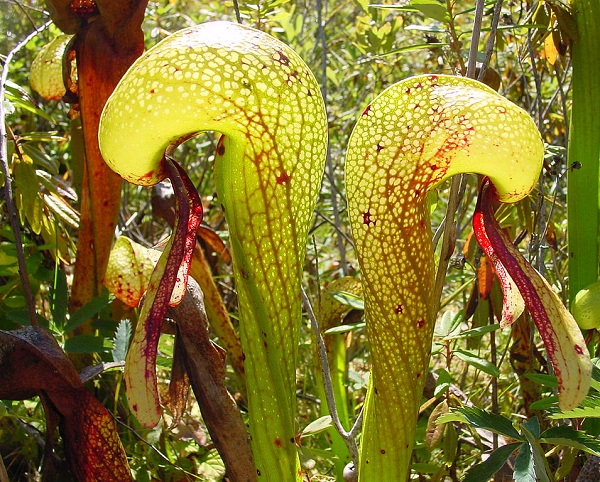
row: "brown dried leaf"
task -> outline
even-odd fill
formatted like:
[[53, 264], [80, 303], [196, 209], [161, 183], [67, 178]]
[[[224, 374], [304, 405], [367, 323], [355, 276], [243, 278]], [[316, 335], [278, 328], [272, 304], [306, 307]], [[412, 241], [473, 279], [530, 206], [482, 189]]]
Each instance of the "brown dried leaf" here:
[[66, 456], [76, 481], [89, 482], [133, 481], [127, 461], [126, 455], [118, 436], [113, 418], [103, 405], [89, 393], [81, 381], [74, 366], [49, 332], [37, 327], [29, 327], [13, 331], [0, 331], [0, 399], [20, 400], [37, 396], [42, 396], [50, 428], [56, 418], [64, 443]]
[[439, 445], [442, 440], [444, 433], [446, 424], [438, 424], [437, 421], [439, 417], [449, 412], [448, 403], [444, 400], [436, 406], [429, 417], [426, 431], [425, 442], [425, 446], [430, 452]]

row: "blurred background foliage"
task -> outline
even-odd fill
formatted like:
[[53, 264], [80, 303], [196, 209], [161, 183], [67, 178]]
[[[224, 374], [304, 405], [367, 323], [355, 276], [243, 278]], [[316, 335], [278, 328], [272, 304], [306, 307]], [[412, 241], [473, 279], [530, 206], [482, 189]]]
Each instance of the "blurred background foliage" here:
[[[307, 251], [305, 285], [314, 303], [318, 305], [322, 288], [357, 271], [345, 210], [343, 167], [346, 144], [356, 119], [373, 96], [402, 78], [423, 73], [466, 74], [476, 2], [423, 0], [372, 4], [367, 0], [239, 0], [239, 12], [232, 1], [165, 0], [149, 2], [143, 26], [147, 48], [171, 33], [202, 22], [240, 17], [244, 24], [264, 30], [288, 43], [302, 56], [320, 81], [328, 112], [330, 143], [328, 163]], [[544, 429], [557, 423], [547, 417], [556, 411], [552, 381], [540, 342], [532, 333], [530, 321], [524, 316], [510, 330], [497, 330], [501, 299], [491, 271], [471, 237], [470, 219], [478, 182], [473, 177], [464, 184], [456, 217], [456, 242], [442, 295], [429, 383], [424, 396], [413, 469], [414, 480], [465, 480], [466, 471], [481, 460], [482, 454], [506, 445], [507, 437], [490, 421], [435, 422], [451, 408], [476, 407], [519, 423], [536, 416]], [[128, 340], [126, 319], [134, 323], [138, 312], [121, 304], [106, 292], [74, 313], [67, 312], [78, 225], [78, 195], [81, 191], [81, 127], [70, 105], [62, 100], [46, 101], [30, 88], [31, 65], [38, 52], [62, 33], [50, 24], [20, 50], [10, 66], [7, 89], [8, 154], [26, 254], [26, 262], [40, 324], [50, 329], [67, 353], [90, 353], [94, 362], [122, 361]], [[545, 165], [536, 192], [515, 207], [502, 208], [498, 217], [522, 251], [566, 301], [569, 296], [567, 228], [567, 172], [580, 166], [566, 163], [572, 79], [571, 45], [577, 41], [577, 28], [570, 6], [557, 0], [535, 1], [503, 1], [490, 66], [484, 81], [532, 114], [547, 144]], [[192, 399], [181, 422], [171, 427], [168, 419], [154, 431], [141, 428], [129, 414], [124, 401], [121, 370], [113, 368], [88, 385], [114, 415], [137, 481], [221, 480], [225, 472]], [[307, 480], [334, 480], [342, 457], [329, 429], [308, 425], [322, 415], [320, 376], [308, 322], [304, 321], [298, 373], [298, 439]], [[45, 423], [38, 400], [0, 403], [0, 452], [12, 481], [39, 480]], [[367, 389], [369, 348], [362, 329], [360, 293], [334, 292], [337, 302], [349, 308], [338, 313], [337, 326], [328, 336], [344, 349], [335, 366], [340, 369], [348, 419], [355, 420]], [[169, 235], [169, 225], [156, 212], [156, 194], [150, 189], [124, 184], [117, 234], [151, 247]], [[0, 329], [9, 330], [28, 324], [25, 297], [17, 272], [15, 243], [2, 199], [0, 203]], [[181, 146], [176, 155], [196, 184], [205, 206], [205, 222], [227, 242], [227, 232], [210, 174], [217, 139], [208, 132]], [[36, 0], [0, 0], [0, 59], [30, 33], [50, 20], [44, 2]], [[545, 480], [573, 480], [590, 455], [563, 441], [545, 446]], [[208, 249], [209, 262], [225, 303], [235, 321], [236, 306], [230, 266]], [[432, 231], [439, 242], [450, 185], [442, 185], [431, 199]], [[169, 381], [173, 336], [165, 334], [160, 343], [160, 376], [163, 386]], [[478, 61], [483, 62], [495, 1], [485, 3]], [[496, 480], [533, 480], [517, 473], [509, 452], [507, 465], [500, 464]], [[593, 401], [583, 424], [591, 435], [599, 435]], [[243, 411], [245, 402], [232, 369], [228, 384]], [[73, 330], [92, 318], [93, 334], [74, 336]], [[598, 333], [594, 327], [585, 333], [593, 356]], [[64, 465], [63, 454], [55, 452], [58, 467]]]

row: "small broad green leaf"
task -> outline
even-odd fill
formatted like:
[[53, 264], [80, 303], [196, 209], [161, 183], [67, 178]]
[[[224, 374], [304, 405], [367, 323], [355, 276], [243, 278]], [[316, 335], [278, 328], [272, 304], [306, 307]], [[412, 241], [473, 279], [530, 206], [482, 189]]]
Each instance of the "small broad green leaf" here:
[[455, 411], [462, 415], [467, 422], [477, 428], [487, 429], [499, 434], [504, 435], [513, 439], [523, 441], [523, 437], [517, 432], [512, 423], [508, 418], [497, 414], [493, 414], [474, 407], [463, 407]]
[[492, 376], [497, 377], [500, 375], [499, 369], [494, 365], [488, 361], [479, 357], [471, 352], [465, 350], [459, 349], [454, 349], [454, 355], [462, 360], [468, 364]]
[[466, 473], [462, 482], [480, 482], [489, 480], [497, 471], [501, 469], [512, 454], [516, 450], [523, 444], [521, 443], [513, 443], [500, 447], [490, 454], [488, 458], [484, 462], [472, 466]]
[[225, 467], [217, 451], [218, 450], [211, 450], [203, 457], [199, 464], [197, 474], [200, 478], [200, 480], [220, 480], [225, 474]]
[[528, 430], [530, 431], [533, 436], [537, 439], [540, 435], [540, 425], [539, 420], [535, 417], [533, 417], [523, 422], [523, 426]]
[[593, 455], [600, 456], [600, 441], [594, 437], [589, 435], [586, 433], [567, 426], [556, 426], [544, 431], [540, 436], [540, 442], [558, 445], [562, 446], [573, 447]]
[[301, 433], [302, 437], [312, 436], [322, 432], [332, 427], [332, 419], [330, 415], [326, 415], [319, 418], [308, 424]]
[[342, 304], [358, 310], [364, 310], [364, 302], [363, 298], [352, 293], [345, 291], [340, 291], [338, 292], [331, 292], [330, 295], [336, 300]]
[[452, 382], [452, 378], [448, 371], [444, 369], [439, 369], [441, 370], [437, 371], [438, 377], [435, 389], [434, 390], [434, 397], [438, 397], [444, 394], [449, 388]]
[[550, 397], [545, 397], [532, 403], [531, 405], [531, 409], [536, 410], [546, 410], [553, 406], [553, 405], [557, 405], [558, 401], [558, 396], [548, 396]]
[[113, 348], [111, 352], [114, 362], [119, 362], [125, 361], [126, 355], [127, 353], [132, 332], [131, 324], [129, 320], [121, 320], [117, 328], [113, 342]]
[[63, 330], [66, 332], [72, 331], [97, 314], [110, 303], [111, 299], [107, 290], [104, 289], [99, 296], [93, 299], [80, 308], [78, 311], [71, 315], [69, 321]]
[[534, 482], [536, 481], [534, 464], [530, 446], [529, 444], [522, 444], [520, 449], [515, 459], [515, 463], [513, 477], [516, 482]]
[[446, 337], [451, 336], [457, 334], [460, 329], [460, 325], [463, 318], [463, 312], [456, 313], [449, 311], [445, 311], [440, 320], [436, 325], [435, 330], [435, 334], [442, 337]]

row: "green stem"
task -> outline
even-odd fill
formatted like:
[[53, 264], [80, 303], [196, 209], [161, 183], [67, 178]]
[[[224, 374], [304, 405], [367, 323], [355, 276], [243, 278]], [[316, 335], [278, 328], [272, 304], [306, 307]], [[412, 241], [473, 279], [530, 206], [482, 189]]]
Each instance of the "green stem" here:
[[582, 168], [570, 170], [568, 177], [568, 228], [569, 250], [569, 296], [571, 303], [580, 290], [597, 281], [599, 261], [599, 230], [598, 209], [600, 205], [599, 187], [600, 139], [600, 118], [597, 111], [600, 100], [600, 50], [596, 42], [600, 35], [600, 0], [574, 0], [572, 5], [578, 29], [578, 38], [573, 43], [572, 52], [573, 66], [572, 95], [572, 105], [568, 160], [569, 166], [579, 162]]

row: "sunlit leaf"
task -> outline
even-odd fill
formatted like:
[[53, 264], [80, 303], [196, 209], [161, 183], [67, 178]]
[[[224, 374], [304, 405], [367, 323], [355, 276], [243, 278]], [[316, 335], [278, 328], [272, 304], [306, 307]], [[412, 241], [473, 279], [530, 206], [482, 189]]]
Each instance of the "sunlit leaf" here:
[[580, 430], [576, 430], [568, 426], [562, 425], [549, 428], [540, 435], [540, 442], [545, 443], [563, 446], [573, 447], [593, 455], [600, 456], [600, 442], [597, 438], [586, 433]]
[[302, 431], [301, 435], [304, 437], [315, 435], [324, 431], [332, 427], [332, 419], [330, 415], [326, 415], [328, 416], [323, 416], [313, 421], [306, 426]]

